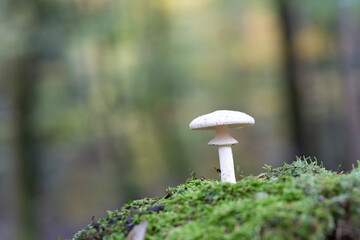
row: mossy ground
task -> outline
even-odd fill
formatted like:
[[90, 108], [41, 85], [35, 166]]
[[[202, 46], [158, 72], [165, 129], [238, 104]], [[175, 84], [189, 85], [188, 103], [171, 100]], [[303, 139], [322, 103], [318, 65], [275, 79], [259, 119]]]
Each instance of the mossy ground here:
[[134, 226], [144, 221], [148, 221], [146, 239], [181, 239], [185, 240], [198, 239], [339, 239], [359, 239], [360, 233], [360, 167], [354, 168], [350, 173], [342, 174], [328, 171], [309, 159], [298, 159], [291, 164], [286, 164], [280, 168], [273, 168], [265, 164], [267, 172], [255, 177], [246, 177], [236, 184], [224, 183], [212, 180], [191, 178], [186, 183], [174, 188], [168, 188], [163, 198], [147, 198], [130, 202], [118, 210], [108, 212], [108, 217], [93, 222], [86, 228], [75, 235], [73, 239], [77, 240], [86, 239], [98, 239], [117, 240], [124, 239]]

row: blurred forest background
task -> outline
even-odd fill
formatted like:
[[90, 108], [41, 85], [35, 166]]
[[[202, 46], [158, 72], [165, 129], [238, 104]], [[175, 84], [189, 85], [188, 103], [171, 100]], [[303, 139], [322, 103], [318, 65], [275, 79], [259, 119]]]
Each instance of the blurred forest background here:
[[106, 216], [106, 210], [116, 209], [129, 200], [146, 197], [162, 197], [167, 187], [183, 183], [190, 175], [190, 169], [207, 178], [220, 179], [214, 168], [219, 166], [217, 149], [206, 144], [215, 134], [210, 131], [189, 131], [188, 124], [197, 116], [221, 109], [244, 111], [256, 119], [255, 127], [232, 131], [233, 136], [241, 142], [233, 147], [237, 175], [261, 174], [263, 163], [278, 166], [294, 160], [296, 156], [314, 156], [328, 168], [348, 171], [360, 156], [360, 2], [355, 0], [297, 0], [248, 1], [242, 0], [31, 0], [0, 0], [0, 236], [1, 240], [18, 239], [55, 239], [59, 236], [69, 237], [95, 219]]

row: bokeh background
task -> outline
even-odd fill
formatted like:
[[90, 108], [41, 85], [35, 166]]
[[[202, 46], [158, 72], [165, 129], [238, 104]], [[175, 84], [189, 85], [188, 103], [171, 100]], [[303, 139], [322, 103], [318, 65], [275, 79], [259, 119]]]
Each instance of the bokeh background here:
[[167, 187], [183, 183], [194, 170], [198, 177], [220, 179], [215, 169], [219, 166], [217, 149], [206, 145], [215, 133], [210, 131], [189, 131], [188, 124], [197, 116], [221, 109], [244, 111], [256, 119], [255, 127], [232, 131], [233, 136], [240, 141], [233, 148], [237, 176], [261, 173], [263, 164], [270, 164], [276, 167], [294, 160], [296, 156], [314, 156], [332, 170], [348, 171], [360, 156], [360, 2], [355, 0], [292, 0], [253, 1], [238, 0], [28, 0], [0, 0], [0, 240], [16, 239], [43, 240], [71, 237], [94, 219], [106, 216], [106, 210], [116, 209], [131, 199], [147, 197], [162, 197]]

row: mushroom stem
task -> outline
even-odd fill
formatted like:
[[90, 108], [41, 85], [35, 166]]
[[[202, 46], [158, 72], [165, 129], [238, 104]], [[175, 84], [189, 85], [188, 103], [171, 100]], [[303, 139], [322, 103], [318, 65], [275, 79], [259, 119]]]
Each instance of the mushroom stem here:
[[226, 146], [219, 146], [218, 150], [219, 154], [220, 163], [221, 177], [221, 181], [224, 182], [236, 183], [235, 173], [234, 168], [233, 156], [231, 147], [228, 145]]
[[216, 136], [207, 144], [218, 146], [219, 156], [220, 161], [221, 179], [222, 182], [227, 182], [236, 183], [232, 150], [230, 146], [238, 143], [238, 141], [229, 135], [228, 126], [224, 125], [226, 126], [217, 126], [216, 129]]

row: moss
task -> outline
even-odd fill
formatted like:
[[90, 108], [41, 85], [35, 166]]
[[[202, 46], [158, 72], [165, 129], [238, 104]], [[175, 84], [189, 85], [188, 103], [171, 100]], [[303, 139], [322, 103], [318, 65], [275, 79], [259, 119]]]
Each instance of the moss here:
[[235, 184], [218, 182], [213, 180], [198, 179], [194, 177], [185, 183], [175, 188], [168, 188], [163, 198], [147, 198], [130, 202], [118, 210], [108, 212], [108, 217], [95, 221], [74, 236], [74, 240], [87, 239], [101, 239], [114, 240], [125, 239], [130, 230], [136, 225], [146, 220], [149, 224], [147, 230], [146, 239], [231, 239], [357, 239], [360, 234], [360, 171], [359, 167], [346, 174], [338, 174], [324, 169], [322, 165], [308, 159], [302, 160], [298, 158], [294, 163], [286, 164], [280, 168], [274, 168], [265, 164], [267, 172], [256, 177], [247, 177]]

